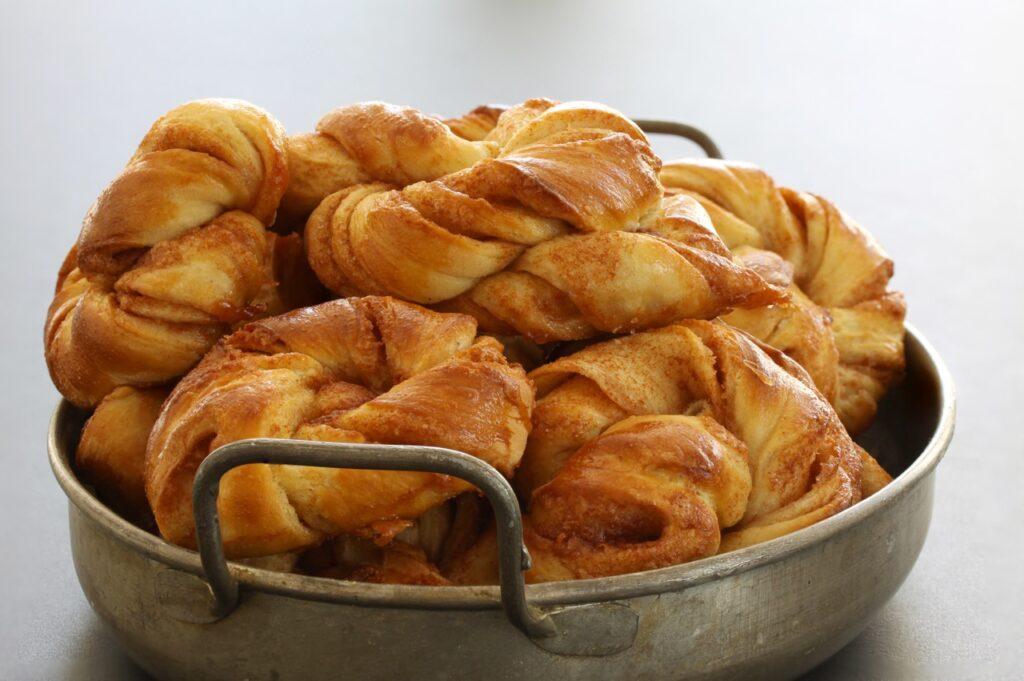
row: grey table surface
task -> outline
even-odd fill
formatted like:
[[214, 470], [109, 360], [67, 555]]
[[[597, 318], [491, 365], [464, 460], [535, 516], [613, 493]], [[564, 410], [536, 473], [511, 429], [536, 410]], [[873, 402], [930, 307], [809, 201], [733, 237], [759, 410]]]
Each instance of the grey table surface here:
[[[897, 262], [896, 285], [907, 293], [911, 319], [941, 351], [959, 386], [960, 411], [956, 439], [938, 474], [937, 504], [929, 540], [905, 585], [859, 638], [809, 677], [817, 679], [1021, 678], [1024, 655], [1024, 552], [1020, 522], [1024, 514], [1024, 364], [1018, 354], [1024, 330], [1024, 175], [1024, 10], [1021, 3], [693, 3], [674, 1], [652, 3], [538, 2], [364, 3], [166, 3], [3, 3], [0, 13], [0, 215], [6, 253], [0, 275], [7, 320], [1, 326], [3, 470], [0, 474], [0, 679], [134, 679], [143, 677], [94, 617], [76, 583], [69, 553], [64, 498], [50, 475], [43, 450], [46, 422], [57, 399], [42, 362], [41, 331], [56, 272], [92, 200], [122, 166], [153, 119], [176, 103], [207, 96], [242, 97], [268, 108], [292, 131], [310, 130], [321, 114], [342, 103], [378, 98], [451, 115], [483, 102], [514, 102], [530, 96], [599, 100], [638, 117], [665, 117], [698, 124], [711, 132], [729, 157], [759, 163], [785, 184], [827, 195], [871, 229]], [[657, 141], [665, 158], [695, 153], [686, 143]]]

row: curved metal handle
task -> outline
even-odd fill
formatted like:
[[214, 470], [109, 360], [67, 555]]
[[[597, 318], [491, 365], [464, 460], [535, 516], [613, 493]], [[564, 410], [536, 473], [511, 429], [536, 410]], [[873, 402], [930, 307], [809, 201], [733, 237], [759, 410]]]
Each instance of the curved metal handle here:
[[677, 122], [651, 119], [634, 119], [634, 123], [646, 133], [669, 134], [685, 138], [697, 144], [709, 158], [719, 159], [723, 158], [721, 151], [709, 135], [694, 126]]
[[510, 484], [496, 469], [481, 460], [460, 451], [426, 446], [320, 442], [300, 440], [256, 438], [229, 443], [212, 452], [198, 468], [193, 486], [193, 506], [198, 546], [205, 575], [216, 601], [216, 615], [220, 618], [229, 614], [237, 607], [239, 596], [238, 582], [229, 570], [223, 548], [217, 506], [220, 479], [230, 470], [241, 465], [261, 463], [376, 470], [403, 470], [447, 474], [470, 482], [485, 494], [494, 510], [499, 546], [499, 577], [502, 606], [511, 623], [532, 638], [553, 636], [557, 630], [548, 616], [533, 609], [526, 601], [523, 571], [530, 568], [530, 557], [524, 544], [522, 518], [518, 502]]

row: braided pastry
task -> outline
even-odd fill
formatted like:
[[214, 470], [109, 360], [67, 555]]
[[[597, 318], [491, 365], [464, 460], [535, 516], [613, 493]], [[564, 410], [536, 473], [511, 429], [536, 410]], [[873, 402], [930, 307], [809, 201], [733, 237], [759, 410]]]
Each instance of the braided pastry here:
[[[861, 453], [826, 402], [797, 363], [720, 322], [691, 321], [594, 345], [531, 372], [539, 393], [529, 445], [515, 480], [529, 503], [525, 537], [535, 561], [529, 580], [541, 581], [609, 575], [663, 567], [764, 541], [809, 525], [843, 510], [861, 498]], [[487, 583], [496, 577], [492, 534], [454, 563], [448, 577], [459, 583]]]
[[[902, 294], [886, 290], [893, 271], [893, 263], [864, 229], [827, 200], [812, 194], [778, 187], [766, 173], [748, 164], [710, 160], [685, 160], [666, 164], [659, 177], [669, 191], [683, 192], [698, 199], [710, 215], [719, 234], [732, 250], [746, 249], [745, 265], [760, 260], [759, 272], [790, 291], [789, 302], [774, 309], [737, 311], [725, 319], [766, 342], [786, 351], [807, 368], [824, 394], [829, 397], [850, 432], [859, 432], [873, 420], [879, 400], [904, 368], [903, 348], [905, 304]], [[763, 249], [779, 255], [789, 267], [752, 253], [752, 249]]]
[[[466, 146], [481, 157], [469, 167], [434, 180], [396, 188], [415, 178], [406, 149], [407, 126], [399, 129], [406, 135], [391, 140], [393, 121], [387, 116], [374, 138], [375, 162], [361, 161], [360, 169], [372, 166], [369, 176], [391, 182], [354, 185], [326, 197], [310, 217], [305, 230], [310, 263], [324, 285], [339, 295], [386, 294], [475, 316], [486, 332], [522, 335], [537, 343], [588, 338], [603, 332], [622, 333], [659, 326], [687, 317], [711, 318], [733, 307], [756, 307], [783, 299], [785, 293], [768, 285], [754, 272], [732, 261], [698, 202], [684, 196], [663, 201], [656, 174], [660, 163], [640, 130], [621, 114], [595, 104], [530, 100], [503, 113], [484, 141], [464, 141], [438, 120], [422, 118], [435, 152], [437, 138], [459, 152]], [[440, 151], [430, 159], [453, 157], [452, 166], [466, 165], [472, 154], [440, 155]], [[360, 119], [361, 125], [345, 131], [358, 141], [373, 121]], [[417, 176], [436, 174], [443, 169], [436, 162]], [[343, 109], [340, 118], [356, 115]]]
[[[205, 99], [180, 106], [156, 121], [125, 169], [106, 189], [86, 216], [79, 240], [62, 267], [45, 329], [46, 359], [54, 382], [64, 396], [79, 406], [93, 406], [119, 385], [145, 386], [166, 383], [185, 373], [232, 324], [312, 298], [316, 293], [300, 284], [297, 237], [278, 238], [267, 232], [287, 181], [282, 128], [268, 113], [241, 101]], [[280, 267], [294, 279], [291, 293], [281, 293], [275, 284]]]
[[[223, 340], [177, 386], [166, 403], [149, 441], [146, 472], [147, 494], [163, 537], [189, 547], [195, 542], [190, 493], [196, 467], [209, 452], [226, 443], [250, 437], [287, 437], [323, 441], [425, 444], [453, 448], [481, 458], [509, 477], [520, 460], [532, 419], [533, 391], [521, 368], [507, 363], [496, 340], [476, 337], [476, 323], [468, 316], [438, 313], [389, 298], [341, 299], [250, 324]], [[385, 543], [425, 511], [471, 488], [465, 481], [437, 474], [328, 469], [253, 464], [233, 470], [222, 480], [218, 504], [227, 554], [242, 557], [280, 553], [312, 545], [331, 535], [354, 534]]]

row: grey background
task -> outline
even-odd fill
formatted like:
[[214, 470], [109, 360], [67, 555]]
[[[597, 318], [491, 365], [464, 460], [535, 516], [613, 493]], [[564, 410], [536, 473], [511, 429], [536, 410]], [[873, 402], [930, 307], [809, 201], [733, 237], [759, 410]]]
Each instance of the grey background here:
[[[1024, 10], [1020, 3], [716, 3], [562, 2], [405, 4], [277, 3], [76, 4], [4, 3], [0, 12], [0, 210], [4, 250], [0, 278], [3, 296], [0, 507], [0, 677], [14, 679], [134, 679], [140, 676], [92, 614], [75, 581], [68, 549], [64, 498], [49, 473], [44, 452], [45, 425], [57, 398], [42, 363], [41, 330], [57, 269], [94, 197], [123, 165], [153, 119], [179, 102], [206, 96], [243, 97], [268, 108], [292, 131], [307, 130], [334, 105], [377, 98], [449, 115], [488, 101], [512, 103], [529, 96], [600, 100], [635, 116], [657, 116], [691, 122], [709, 129], [729, 157], [758, 162], [785, 184], [827, 195], [871, 229], [898, 263], [896, 283], [909, 296], [910, 318], [942, 352], [959, 386], [958, 436], [939, 472], [935, 521], [920, 561], [902, 589], [862, 636], [811, 677], [840, 679], [1019, 678], [1022, 659], [1024, 468], [1024, 366], [1017, 353], [1024, 335], [1024, 228], [1024, 133]], [[683, 143], [658, 143], [665, 158], [694, 152]]]

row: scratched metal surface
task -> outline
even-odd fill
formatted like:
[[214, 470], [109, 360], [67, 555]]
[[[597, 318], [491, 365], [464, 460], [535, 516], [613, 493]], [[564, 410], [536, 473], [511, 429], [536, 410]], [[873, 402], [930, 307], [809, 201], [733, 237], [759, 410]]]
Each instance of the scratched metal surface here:
[[[959, 385], [958, 437], [939, 471], [932, 532], [912, 576], [864, 634], [809, 677], [816, 679], [1008, 678], [1017, 675], [1023, 654], [1020, 517], [1024, 516], [1024, 437], [1017, 431], [1024, 394], [1024, 364], [1014, 356], [1024, 331], [1024, 280], [1019, 263], [1024, 254], [1022, 158], [1024, 6], [1014, 2], [944, 3], [732, 3], [525, 3], [467, 2], [438, 3], [263, 3], [217, 7], [191, 0], [157, 8], [135, 3], [4, 3], [0, 9], [0, 214], [7, 254], [0, 281], [8, 317], [2, 327], [0, 431], [5, 453], [0, 499], [4, 519], [0, 577], [0, 677], [16, 679], [137, 679], [141, 673], [121, 654], [87, 606], [71, 570], [63, 496], [48, 471], [43, 444], [47, 418], [56, 400], [41, 358], [41, 326], [57, 269], [89, 205], [127, 159], [153, 118], [181, 101], [209, 95], [248, 98], [275, 113], [291, 131], [305, 130], [335, 104], [376, 98], [452, 114], [486, 101], [512, 102], [533, 95], [601, 100], [635, 116], [673, 118], [704, 126], [730, 157], [761, 163], [783, 183], [827, 195], [871, 229], [897, 261], [897, 284], [910, 298], [910, 317], [941, 352]], [[665, 158], [693, 152], [683, 142], [657, 142]]]

